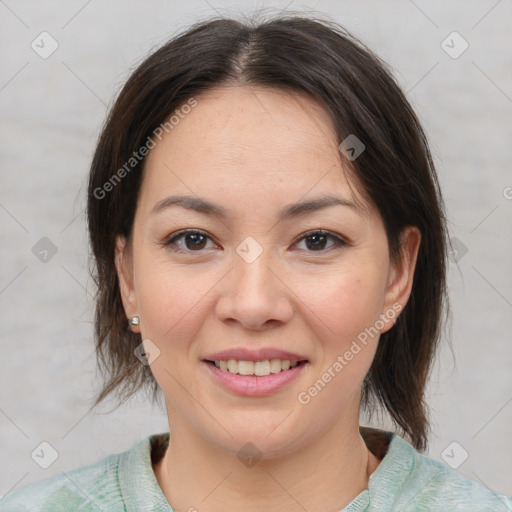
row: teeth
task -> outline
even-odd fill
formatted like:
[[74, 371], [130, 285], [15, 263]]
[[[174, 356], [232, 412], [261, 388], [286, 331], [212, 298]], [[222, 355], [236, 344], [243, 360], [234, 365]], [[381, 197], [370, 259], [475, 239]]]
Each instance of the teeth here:
[[279, 373], [281, 370], [281, 360], [277, 359], [274, 359], [270, 360], [270, 372], [273, 373]]
[[270, 362], [269, 360], [265, 360], [263, 361], [259, 361], [254, 363], [254, 374], [258, 376], [265, 376], [270, 375]]
[[241, 375], [253, 375], [254, 373], [254, 362], [250, 361], [245, 361], [241, 360], [243, 361], [238, 361], [238, 373]]
[[267, 376], [271, 374], [275, 374], [295, 367], [299, 363], [295, 361], [275, 359], [258, 361], [255, 362], [251, 361], [229, 359], [231, 360], [220, 360], [214, 361], [215, 366], [223, 371], [229, 371], [230, 373], [248, 376], [252, 375], [261, 376]]

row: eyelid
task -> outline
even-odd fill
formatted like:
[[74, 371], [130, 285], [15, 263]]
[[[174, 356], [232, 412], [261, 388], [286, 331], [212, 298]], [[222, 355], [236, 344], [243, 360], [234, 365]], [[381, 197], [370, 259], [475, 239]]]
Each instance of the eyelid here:
[[[205, 231], [195, 228], [185, 228], [169, 235], [164, 238], [161, 243], [164, 247], [168, 247], [172, 245], [178, 239], [187, 235], [192, 234], [197, 234], [201, 235], [217, 244], [211, 235]], [[199, 251], [184, 250], [176, 246], [176, 252], [186, 252], [190, 253], [195, 252], [202, 252]]]
[[168, 242], [173, 240], [182, 235], [189, 234], [199, 234], [212, 238], [210, 234], [200, 229], [194, 228], [186, 228], [179, 230], [168, 235], [163, 239], [163, 242]]
[[[334, 241], [336, 248], [344, 247], [350, 245], [348, 241], [342, 236], [328, 230], [317, 228], [318, 229], [313, 229], [303, 233], [297, 237], [297, 239], [292, 243], [295, 245], [300, 242], [307, 238], [315, 235], [326, 236], [330, 238]], [[329, 253], [331, 249], [326, 250], [312, 251], [306, 251], [309, 253], [314, 254], [316, 251], [320, 254], [324, 254]]]

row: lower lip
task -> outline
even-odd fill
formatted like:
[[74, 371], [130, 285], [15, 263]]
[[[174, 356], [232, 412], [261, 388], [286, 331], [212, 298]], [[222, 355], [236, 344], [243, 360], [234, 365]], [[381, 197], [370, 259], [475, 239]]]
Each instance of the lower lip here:
[[272, 394], [285, 386], [298, 377], [309, 363], [304, 362], [288, 370], [266, 376], [256, 376], [252, 375], [246, 376], [235, 374], [221, 370], [213, 364], [203, 361], [202, 363], [206, 366], [213, 376], [222, 385], [229, 390], [239, 395], [246, 396], [264, 396]]

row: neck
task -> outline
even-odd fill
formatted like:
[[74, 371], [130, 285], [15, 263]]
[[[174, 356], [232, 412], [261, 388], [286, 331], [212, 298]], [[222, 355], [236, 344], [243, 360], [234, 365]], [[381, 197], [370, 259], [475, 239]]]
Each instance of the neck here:
[[368, 486], [368, 479], [380, 462], [367, 448], [359, 432], [358, 422], [349, 429], [345, 425], [335, 426], [318, 440], [284, 457], [273, 459], [262, 459], [250, 467], [243, 465], [236, 455], [213, 445], [189, 429], [182, 428], [174, 423], [168, 448], [163, 458], [155, 467], [155, 474], [165, 496], [174, 509], [186, 511], [197, 509], [203, 512], [224, 512], [227, 506], [242, 511], [255, 511], [259, 510], [293, 512], [301, 511], [320, 512], [341, 510]]

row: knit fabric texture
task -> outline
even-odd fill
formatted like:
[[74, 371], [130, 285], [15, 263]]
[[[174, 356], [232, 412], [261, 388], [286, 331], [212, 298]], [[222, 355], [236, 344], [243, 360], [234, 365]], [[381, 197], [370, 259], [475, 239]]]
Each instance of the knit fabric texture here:
[[[129, 450], [109, 456], [93, 464], [62, 473], [46, 480], [30, 484], [12, 492], [0, 500], [0, 512], [174, 512], [158, 484], [152, 466], [152, 460], [158, 460], [169, 443], [169, 432], [149, 436], [139, 442]], [[370, 478], [368, 487], [339, 512], [512, 512], [512, 498], [489, 490], [477, 482], [465, 478], [444, 464], [419, 453], [406, 441], [393, 432], [385, 432], [389, 439], [389, 446], [380, 464]]]

